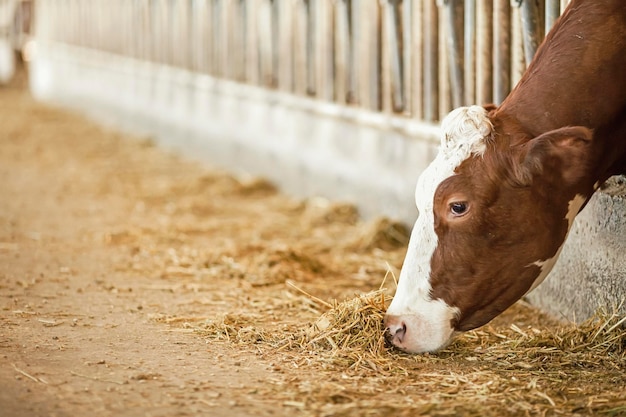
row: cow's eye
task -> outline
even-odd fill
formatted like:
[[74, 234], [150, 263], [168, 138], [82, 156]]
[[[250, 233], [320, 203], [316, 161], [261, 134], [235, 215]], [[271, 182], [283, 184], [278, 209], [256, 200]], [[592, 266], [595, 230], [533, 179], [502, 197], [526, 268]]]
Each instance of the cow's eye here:
[[453, 202], [449, 204], [450, 210], [450, 211], [453, 215], [458, 217], [463, 215], [467, 213], [468, 207], [468, 203], [466, 202]]

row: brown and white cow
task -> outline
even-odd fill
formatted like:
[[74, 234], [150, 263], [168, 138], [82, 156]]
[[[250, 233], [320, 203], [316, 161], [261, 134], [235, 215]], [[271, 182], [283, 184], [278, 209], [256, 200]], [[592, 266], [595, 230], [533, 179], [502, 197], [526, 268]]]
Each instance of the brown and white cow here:
[[443, 120], [441, 145], [437, 157], [418, 179], [415, 196], [419, 215], [414, 227], [394, 298], [385, 317], [388, 337], [396, 347], [409, 352], [435, 351], [447, 345], [456, 332], [469, 330], [487, 323], [539, 284], [548, 274], [558, 257], [574, 218], [597, 188], [611, 175], [626, 173], [626, 2], [622, 0], [573, 0], [545, 39], [518, 85], [499, 107], [470, 106], [454, 110]]

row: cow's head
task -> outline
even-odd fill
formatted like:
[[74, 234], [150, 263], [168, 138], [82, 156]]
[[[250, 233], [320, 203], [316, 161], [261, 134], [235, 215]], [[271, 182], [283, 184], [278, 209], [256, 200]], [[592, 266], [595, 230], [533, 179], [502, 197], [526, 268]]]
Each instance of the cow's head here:
[[542, 281], [554, 264], [573, 220], [594, 187], [588, 183], [589, 149], [592, 132], [584, 127], [565, 127], [531, 138], [520, 129], [504, 128], [499, 116], [490, 116], [484, 107], [472, 106], [454, 110], [442, 121], [442, 140], [438, 155], [418, 179], [415, 196], [419, 215], [414, 227], [394, 298], [385, 317], [388, 335], [394, 345], [408, 352], [434, 351], [446, 346], [456, 332], [469, 330], [485, 324], [507, 308]]

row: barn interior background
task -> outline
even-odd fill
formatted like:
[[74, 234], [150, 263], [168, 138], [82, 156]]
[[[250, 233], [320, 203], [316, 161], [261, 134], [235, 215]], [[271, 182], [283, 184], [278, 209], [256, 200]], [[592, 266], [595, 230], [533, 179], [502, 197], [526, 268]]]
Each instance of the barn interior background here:
[[[321, 195], [357, 204], [364, 216], [384, 214], [412, 224], [416, 215], [413, 200], [415, 180], [437, 152], [439, 119], [453, 108], [464, 104], [500, 103], [523, 74], [539, 43], [568, 2], [560, 0], [79, 0], [0, 1], [18, 10], [25, 3], [34, 5], [34, 25], [29, 49], [31, 90], [36, 97], [85, 112], [99, 120], [151, 135], [159, 142], [191, 156], [234, 171], [265, 176], [295, 195]], [[626, 297], [626, 188], [624, 178], [613, 178], [606, 188], [598, 192], [576, 221], [560, 260], [548, 280], [530, 295], [531, 301], [559, 315], [583, 320], [599, 307], [617, 304]], [[19, 49], [25, 42], [12, 42]]]

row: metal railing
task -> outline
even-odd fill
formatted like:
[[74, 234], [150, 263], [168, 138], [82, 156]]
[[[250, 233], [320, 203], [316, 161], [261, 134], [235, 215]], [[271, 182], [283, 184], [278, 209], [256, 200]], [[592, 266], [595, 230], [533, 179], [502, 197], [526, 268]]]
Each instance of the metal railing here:
[[322, 100], [429, 121], [436, 121], [454, 107], [472, 103], [500, 103], [519, 79], [541, 39], [565, 6], [565, 0], [36, 0], [37, 35], [40, 39], [65, 43], [186, 69], [216, 77], [312, 97]]

